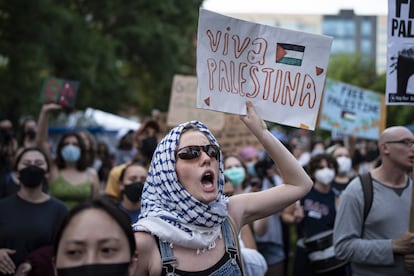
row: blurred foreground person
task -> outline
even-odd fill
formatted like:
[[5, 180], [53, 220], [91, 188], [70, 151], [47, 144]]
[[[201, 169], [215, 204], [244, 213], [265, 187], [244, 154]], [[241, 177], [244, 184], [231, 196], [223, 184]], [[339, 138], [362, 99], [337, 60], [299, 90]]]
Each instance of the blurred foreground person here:
[[56, 236], [54, 247], [55, 264], [57, 276], [79, 276], [83, 275], [116, 276], [123, 276], [132, 275], [131, 271], [135, 270], [136, 257], [135, 252], [136, 247], [129, 217], [112, 203], [104, 199], [96, 199], [92, 201], [80, 204], [71, 209], [62, 224]]

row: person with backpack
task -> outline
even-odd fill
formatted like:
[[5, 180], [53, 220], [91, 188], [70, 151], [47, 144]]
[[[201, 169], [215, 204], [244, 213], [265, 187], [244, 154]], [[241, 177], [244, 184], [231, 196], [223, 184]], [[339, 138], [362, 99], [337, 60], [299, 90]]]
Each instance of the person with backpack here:
[[346, 260], [351, 263], [353, 275], [373, 275], [377, 276], [386, 275], [396, 275], [401, 276], [414, 275], [414, 233], [409, 231], [412, 184], [411, 174], [414, 164], [414, 134], [407, 128], [400, 126], [394, 126], [385, 129], [379, 138], [378, 144], [380, 152], [381, 164], [370, 171], [371, 181], [361, 180], [365, 177], [355, 177], [342, 194], [334, 226], [334, 247], [337, 258]]

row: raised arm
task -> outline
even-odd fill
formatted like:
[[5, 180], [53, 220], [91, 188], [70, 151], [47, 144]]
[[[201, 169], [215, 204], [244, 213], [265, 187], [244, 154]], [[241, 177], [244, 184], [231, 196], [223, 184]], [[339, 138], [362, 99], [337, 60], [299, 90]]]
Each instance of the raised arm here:
[[286, 184], [277, 186], [273, 188], [263, 191], [254, 193], [247, 193], [231, 197], [229, 205], [229, 212], [239, 227], [245, 224], [280, 211], [297, 200], [301, 198], [309, 192], [312, 186], [312, 182], [310, 178], [296, 159], [282, 143], [276, 138], [271, 133], [266, 127], [263, 121], [257, 114], [252, 103], [247, 101], [246, 105], [247, 109], [247, 115], [241, 117], [241, 119], [250, 130], [257, 138], [269, 155], [278, 166], [282, 178]]
[[48, 139], [49, 139], [48, 134], [48, 126], [49, 112], [53, 110], [61, 110], [61, 105], [50, 103], [52, 104], [44, 104], [41, 109], [38, 119], [38, 131], [36, 137], [36, 145], [46, 154], [49, 161], [50, 167], [50, 172], [51, 174], [49, 180], [54, 180], [57, 175], [57, 168], [52, 157], [50, 146]]
[[41, 148], [44, 152], [48, 154], [49, 158], [51, 156], [50, 151], [48, 139], [48, 126], [49, 112], [53, 110], [60, 110], [61, 106], [60, 105], [51, 103], [52, 104], [45, 104], [43, 105], [39, 114], [38, 121], [38, 131], [36, 137], [36, 142], [37, 146]]

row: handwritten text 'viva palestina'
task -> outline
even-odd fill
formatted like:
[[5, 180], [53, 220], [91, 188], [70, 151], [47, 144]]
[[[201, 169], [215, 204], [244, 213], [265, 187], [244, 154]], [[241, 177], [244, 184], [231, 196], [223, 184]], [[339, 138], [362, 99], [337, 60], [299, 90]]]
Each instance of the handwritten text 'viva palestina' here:
[[[221, 55], [227, 58], [227, 62], [223, 59], [211, 57], [207, 59], [207, 65], [209, 77], [209, 90], [214, 91], [227, 92], [250, 98], [262, 97], [263, 101], [272, 101], [276, 103], [302, 106], [306, 104], [309, 108], [313, 108], [317, 97], [315, 81], [309, 74], [301, 72], [293, 73], [290, 71], [264, 66], [266, 59], [266, 54], [269, 49], [269, 44], [267, 40], [259, 37], [254, 39], [247, 37], [241, 39], [239, 35], [232, 35], [230, 40], [229, 26], [226, 32], [216, 31], [215, 35], [211, 29], [206, 31], [209, 41], [210, 50], [216, 55]], [[246, 84], [252, 84], [252, 88], [248, 89]], [[275, 65], [276, 63], [276, 50], [275, 52]]]

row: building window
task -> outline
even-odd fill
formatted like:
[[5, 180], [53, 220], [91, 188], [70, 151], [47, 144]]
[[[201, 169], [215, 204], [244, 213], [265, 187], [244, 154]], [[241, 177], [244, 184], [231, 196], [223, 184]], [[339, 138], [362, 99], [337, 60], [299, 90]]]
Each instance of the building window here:
[[363, 20], [361, 23], [361, 36], [364, 37], [371, 37], [373, 34], [372, 25], [371, 21], [367, 20]]
[[361, 42], [361, 52], [364, 53], [371, 53], [373, 49], [372, 44], [370, 39], [362, 39]]
[[353, 39], [348, 39], [334, 38], [331, 49], [332, 54], [333, 53], [348, 53], [352, 54], [356, 52], [355, 45], [355, 43]]
[[323, 32], [324, 34], [336, 37], [354, 37], [355, 35], [355, 24], [353, 21], [342, 19], [326, 19], [323, 23]]

